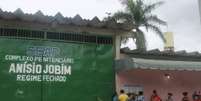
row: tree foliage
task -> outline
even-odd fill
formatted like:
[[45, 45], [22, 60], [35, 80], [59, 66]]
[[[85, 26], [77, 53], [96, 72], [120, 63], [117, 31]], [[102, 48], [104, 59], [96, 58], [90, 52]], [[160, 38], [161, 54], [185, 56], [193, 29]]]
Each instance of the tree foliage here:
[[[125, 22], [123, 23], [126, 23], [130, 25], [136, 30], [131, 32], [133, 40], [134, 38], [135, 40], [137, 49], [142, 50], [146, 50], [146, 43], [145, 34], [141, 29], [141, 28], [145, 28], [147, 31], [150, 30], [151, 30], [155, 32], [155, 34], [159, 35], [162, 40], [165, 41], [163, 34], [159, 26], [162, 25], [166, 25], [167, 23], [159, 18], [158, 19], [157, 15], [152, 14], [153, 10], [154, 10], [159, 6], [163, 4], [165, 2], [160, 1], [152, 4], [146, 4], [142, 1], [144, 0], [126, 0], [128, 1], [124, 2], [126, 7], [125, 11], [119, 11], [113, 14], [111, 18], [115, 19], [116, 21], [120, 20]], [[125, 40], [123, 41], [127, 40], [128, 36]]]

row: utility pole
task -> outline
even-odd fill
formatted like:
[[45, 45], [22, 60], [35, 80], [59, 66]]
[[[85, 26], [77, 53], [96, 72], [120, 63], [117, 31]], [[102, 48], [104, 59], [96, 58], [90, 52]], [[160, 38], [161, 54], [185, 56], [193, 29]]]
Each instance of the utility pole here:
[[201, 21], [201, 0], [198, 0], [199, 9], [200, 17], [200, 23]]

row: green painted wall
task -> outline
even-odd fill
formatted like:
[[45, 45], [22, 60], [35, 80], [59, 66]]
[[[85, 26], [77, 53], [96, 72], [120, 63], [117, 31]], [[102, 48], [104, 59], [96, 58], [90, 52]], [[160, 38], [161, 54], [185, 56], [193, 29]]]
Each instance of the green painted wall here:
[[[87, 43], [83, 44], [79, 43], [66, 43], [45, 41], [33, 40], [21, 40], [0, 38], [0, 97], [1, 101], [111, 101], [111, 97], [114, 90], [114, 80], [113, 57], [113, 49], [112, 45], [94, 44]], [[58, 70], [62, 64], [66, 66], [67, 72], [62, 74], [62, 72]], [[51, 59], [66, 59], [66, 61], [60, 62], [51, 61]], [[62, 77], [66, 80], [55, 80], [51, 79], [57, 77]], [[39, 65], [37, 73], [34, 66]], [[46, 65], [52, 65], [52, 67], [47, 68]], [[34, 78], [35, 77], [40, 77], [40, 79]], [[44, 71], [49, 70], [49, 73]], [[45, 61], [44, 59], [50, 59]], [[34, 77], [32, 79], [29, 78]]]

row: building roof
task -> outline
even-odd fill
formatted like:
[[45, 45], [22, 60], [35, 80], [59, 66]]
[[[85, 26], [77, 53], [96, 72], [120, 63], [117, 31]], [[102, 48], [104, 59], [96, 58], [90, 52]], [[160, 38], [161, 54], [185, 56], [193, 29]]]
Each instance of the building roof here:
[[116, 71], [125, 70], [137, 68], [144, 69], [152, 69], [169, 70], [188, 70], [201, 71], [201, 53], [197, 52], [187, 52], [183, 50], [174, 52], [172, 51], [160, 51], [157, 49], [147, 51], [131, 50], [127, 49], [129, 48], [123, 48], [125, 49], [121, 49], [121, 53], [126, 55], [122, 58], [120, 60], [116, 60]]
[[186, 50], [174, 51], [161, 51], [158, 49], [154, 49], [146, 51], [140, 51], [136, 49], [137, 50], [131, 50], [128, 48], [122, 48], [121, 51], [121, 53], [126, 54], [129, 56], [134, 57], [148, 58], [159, 59], [175, 60], [194, 61], [201, 61], [201, 53], [197, 52], [199, 51], [189, 52], [184, 51]]
[[124, 58], [126, 59], [121, 59], [116, 61], [116, 70], [118, 71], [123, 70], [136, 69], [134, 68], [145, 69], [151, 69], [168, 70], [185, 70], [194, 71], [192, 70], [197, 71], [201, 71], [201, 62], [195, 61], [180, 61], [176, 60], [178, 61], [172, 60], [162, 60], [164, 59], [159, 60], [153, 59], [137, 58]]
[[38, 11], [34, 14], [29, 14], [25, 13], [19, 8], [13, 12], [2, 11], [0, 8], [0, 20], [19, 21], [30, 22], [34, 23], [47, 24], [51, 24], [56, 25], [54, 24], [60, 25], [64, 25], [79, 26], [83, 26], [99, 28], [112, 29], [116, 29], [121, 30], [130, 31], [132, 28], [127, 25], [129, 24], [119, 23], [118, 23], [112, 20], [104, 21], [103, 19], [102, 21], [97, 17], [96, 16], [92, 19], [91, 20], [82, 18], [79, 14], [73, 17], [65, 17], [59, 12], [54, 16], [50, 16], [44, 15], [42, 11]]

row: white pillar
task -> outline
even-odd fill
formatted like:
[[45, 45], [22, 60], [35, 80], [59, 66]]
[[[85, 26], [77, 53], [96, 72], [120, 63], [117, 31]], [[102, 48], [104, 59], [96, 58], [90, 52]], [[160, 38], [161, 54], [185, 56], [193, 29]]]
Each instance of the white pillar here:
[[119, 35], [115, 35], [115, 60], [121, 59], [120, 58], [120, 50], [121, 40], [121, 36]]

